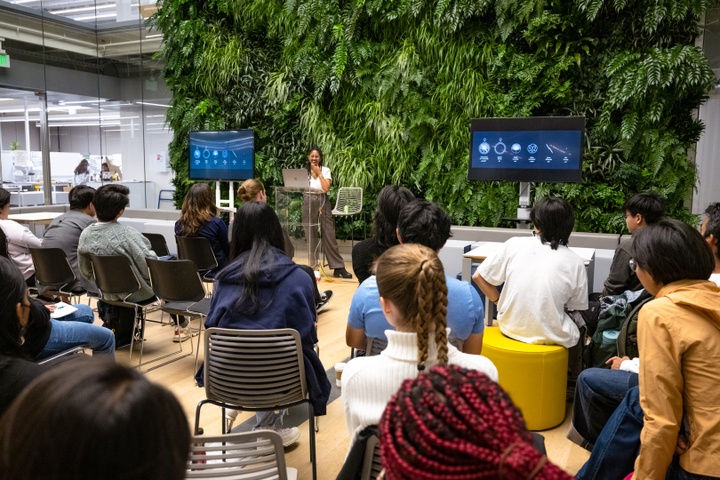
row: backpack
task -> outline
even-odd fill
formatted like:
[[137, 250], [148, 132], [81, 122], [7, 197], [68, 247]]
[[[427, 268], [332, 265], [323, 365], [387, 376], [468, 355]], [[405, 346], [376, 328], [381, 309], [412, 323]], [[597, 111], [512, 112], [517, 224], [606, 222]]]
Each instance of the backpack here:
[[622, 357], [625, 356], [632, 358], [639, 357], [639, 353], [637, 343], [637, 325], [640, 308], [655, 297], [650, 296], [643, 299], [633, 308], [620, 330], [617, 340], [617, 346], [618, 356]]
[[[618, 350], [620, 331], [633, 312], [635, 313], [635, 330], [631, 331], [636, 345], [636, 330], [637, 314], [636, 307], [653, 298], [648, 292], [643, 289], [638, 291], [627, 291], [622, 294], [603, 297], [597, 327], [591, 338], [590, 351], [590, 365], [596, 367], [607, 368], [605, 362], [614, 356], [618, 355]], [[603, 342], [603, 334], [607, 331], [617, 332], [618, 341]], [[632, 327], [628, 324], [628, 330]]]

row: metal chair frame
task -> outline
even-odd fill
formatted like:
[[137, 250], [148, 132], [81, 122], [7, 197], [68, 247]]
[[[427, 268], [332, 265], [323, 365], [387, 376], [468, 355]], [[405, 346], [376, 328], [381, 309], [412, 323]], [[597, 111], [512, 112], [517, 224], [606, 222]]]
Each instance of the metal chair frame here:
[[201, 339], [204, 323], [204, 318], [208, 315], [210, 306], [210, 299], [206, 297], [202, 281], [194, 263], [189, 260], [163, 260], [147, 259], [153, 293], [162, 301], [160, 309], [172, 315], [184, 315], [201, 318], [197, 343], [194, 371], [197, 371]]
[[[100, 289], [102, 301], [109, 304], [124, 307], [131, 307], [135, 309], [135, 319], [133, 327], [133, 334], [131, 340], [129, 357], [131, 361], [135, 342], [139, 337], [140, 345], [139, 362], [137, 367], [141, 368], [143, 364], [143, 358], [144, 342], [142, 338], [146, 320], [145, 316], [147, 307], [157, 304], [158, 299], [154, 297], [140, 302], [131, 302], [127, 299], [134, 293], [141, 288], [141, 283], [131, 265], [129, 258], [123, 255], [97, 255], [91, 254], [90, 256], [96, 283]], [[145, 363], [151, 364], [170, 357], [175, 357], [170, 360], [154, 366], [145, 371], [150, 371], [190, 355], [193, 353], [192, 341], [190, 345], [190, 353], [183, 354], [183, 342], [179, 342], [179, 351], [166, 354]], [[124, 296], [123, 300], [112, 300], [105, 297], [109, 294]]]
[[[204, 379], [206, 398], [197, 404], [194, 431], [199, 432], [200, 413], [203, 405], [210, 403], [221, 407], [223, 419], [227, 408], [236, 410], [257, 412], [283, 409], [304, 403], [308, 403], [310, 448], [313, 480], [317, 479], [315, 439], [315, 417], [307, 386], [301, 340], [298, 332], [293, 329], [247, 330], [208, 328], [205, 335]], [[223, 435], [226, 428], [223, 420], [222, 425]]]
[[[360, 187], [339, 187], [337, 195], [336, 204], [332, 211], [333, 216], [353, 216], [362, 212], [363, 198], [363, 189]], [[351, 246], [354, 246], [354, 226], [352, 226], [351, 233]]]

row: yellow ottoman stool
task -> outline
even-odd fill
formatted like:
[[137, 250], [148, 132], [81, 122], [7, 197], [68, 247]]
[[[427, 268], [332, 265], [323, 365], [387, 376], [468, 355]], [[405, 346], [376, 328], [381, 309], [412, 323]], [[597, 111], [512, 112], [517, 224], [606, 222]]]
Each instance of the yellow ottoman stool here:
[[499, 383], [508, 393], [516, 405], [522, 412], [529, 430], [545, 430], [556, 426], [563, 422], [565, 417], [568, 359], [567, 349], [561, 346], [551, 345], [532, 345], [517, 341], [503, 335], [498, 327], [489, 327], [484, 330], [482, 354], [491, 360], [498, 369]]

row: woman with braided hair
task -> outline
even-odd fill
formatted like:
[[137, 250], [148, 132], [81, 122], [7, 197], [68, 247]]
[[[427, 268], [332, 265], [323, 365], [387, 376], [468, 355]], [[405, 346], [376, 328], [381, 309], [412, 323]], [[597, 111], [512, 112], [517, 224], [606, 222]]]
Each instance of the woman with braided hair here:
[[574, 478], [557, 466], [549, 462], [545, 456], [533, 447], [532, 435], [526, 428], [523, 417], [505, 391], [485, 374], [455, 366], [435, 366], [427, 373], [405, 381], [387, 406], [380, 422], [380, 452], [386, 480], [447, 480], [477, 478], [517, 480], [561, 480]]
[[433, 249], [417, 244], [403, 244], [387, 249], [376, 262], [376, 275], [381, 307], [388, 321], [396, 330], [385, 330], [389, 345], [380, 355], [355, 358], [347, 364], [342, 376], [342, 392], [345, 415], [348, 428], [354, 440], [365, 427], [378, 423], [387, 403], [405, 379], [413, 379], [423, 370], [437, 364], [453, 364], [480, 371], [497, 381], [497, 370], [490, 360], [483, 356], [463, 353], [448, 343], [446, 323], [447, 307], [447, 288], [442, 264]]

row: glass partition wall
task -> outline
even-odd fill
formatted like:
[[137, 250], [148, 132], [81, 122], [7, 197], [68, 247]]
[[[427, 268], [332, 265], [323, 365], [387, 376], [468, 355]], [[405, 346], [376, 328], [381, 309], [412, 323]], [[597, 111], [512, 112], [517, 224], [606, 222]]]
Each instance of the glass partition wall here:
[[[160, 66], [152, 57], [159, 47], [162, 35], [145, 27], [145, 19], [155, 11], [154, 1], [134, 0], [15, 0], [0, 2], [0, 159], [3, 187], [21, 192], [36, 192], [13, 197], [20, 206], [67, 203], [67, 192], [71, 186], [82, 183], [97, 187], [108, 182], [124, 183], [131, 191], [131, 208], [158, 208], [158, 191], [171, 188], [171, 173], [167, 163], [167, 147], [172, 135], [165, 125], [165, 115], [171, 99], [162, 79]], [[162, 208], [173, 208], [169, 202], [163, 202]]]

